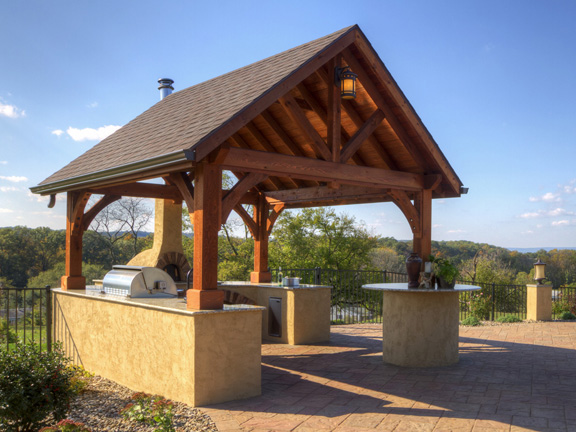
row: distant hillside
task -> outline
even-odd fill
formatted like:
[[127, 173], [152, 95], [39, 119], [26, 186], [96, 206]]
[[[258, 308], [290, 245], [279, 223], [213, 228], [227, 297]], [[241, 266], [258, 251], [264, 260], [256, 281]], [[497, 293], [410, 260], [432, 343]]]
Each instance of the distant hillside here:
[[541, 250], [543, 250], [547, 252], [554, 250], [576, 250], [576, 247], [543, 247], [539, 248], [507, 248], [512, 251], [517, 251], [521, 253], [535, 253]]

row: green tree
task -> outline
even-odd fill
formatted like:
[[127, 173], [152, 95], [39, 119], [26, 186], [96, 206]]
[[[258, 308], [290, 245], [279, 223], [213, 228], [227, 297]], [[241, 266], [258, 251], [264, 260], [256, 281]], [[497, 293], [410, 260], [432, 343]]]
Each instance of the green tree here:
[[[65, 262], [60, 262], [50, 269], [30, 279], [28, 285], [31, 287], [43, 287], [47, 285], [53, 288], [60, 287], [60, 279], [65, 273]], [[94, 279], [102, 279], [108, 270], [100, 265], [84, 263], [82, 267], [82, 273], [86, 280], [87, 285], [91, 285]]]
[[343, 214], [338, 214], [333, 208], [325, 208], [306, 209], [296, 212], [285, 211], [277, 220], [269, 246], [270, 256], [270, 266], [275, 267], [281, 266], [285, 268], [311, 268], [318, 267], [338, 269], [362, 269], [370, 266], [369, 252], [377, 245], [377, 238], [369, 234], [365, 227], [357, 223], [354, 217]]

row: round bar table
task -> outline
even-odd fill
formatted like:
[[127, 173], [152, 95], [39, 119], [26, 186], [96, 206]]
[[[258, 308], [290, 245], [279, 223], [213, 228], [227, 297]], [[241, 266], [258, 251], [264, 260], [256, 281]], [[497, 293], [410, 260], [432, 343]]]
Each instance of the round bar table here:
[[381, 283], [363, 285], [363, 289], [383, 291], [383, 361], [394, 365], [410, 367], [431, 367], [452, 365], [458, 362], [459, 322], [459, 292], [481, 290], [479, 286], [463, 285], [456, 285], [454, 289], [430, 289], [408, 288], [407, 283]]

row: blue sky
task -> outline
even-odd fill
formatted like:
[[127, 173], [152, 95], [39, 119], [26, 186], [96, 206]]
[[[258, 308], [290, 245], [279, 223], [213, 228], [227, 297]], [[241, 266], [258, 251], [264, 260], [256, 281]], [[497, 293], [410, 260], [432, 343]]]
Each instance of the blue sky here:
[[[175, 1], [163, 4], [156, 1], [67, 1], [29, 0], [25, 2], [4, 2], [0, 23], [0, 227], [19, 225], [64, 228], [65, 200], [61, 195], [54, 209], [47, 209], [47, 199], [31, 195], [28, 188], [35, 185], [158, 101], [157, 79], [166, 76], [175, 80], [175, 90], [182, 89], [353, 24], [360, 26], [470, 192], [460, 198], [433, 202], [433, 240], [468, 240], [506, 247], [576, 247], [576, 1], [491, 0], [412, 1], [408, 0], [351, 1]], [[408, 223], [393, 204], [373, 204], [338, 208], [362, 221], [376, 234], [403, 239], [411, 238]]]

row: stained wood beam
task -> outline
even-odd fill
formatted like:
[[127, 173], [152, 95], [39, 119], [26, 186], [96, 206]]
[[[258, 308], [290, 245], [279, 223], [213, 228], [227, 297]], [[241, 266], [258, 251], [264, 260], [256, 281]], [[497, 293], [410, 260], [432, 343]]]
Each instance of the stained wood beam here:
[[257, 229], [258, 229], [257, 225], [250, 214], [243, 208], [241, 204], [238, 204], [234, 206], [234, 210], [241, 218], [246, 225], [254, 239], [257, 235]]
[[389, 124], [402, 142], [416, 163], [421, 169], [425, 169], [427, 165], [419, 150], [406, 132], [395, 114], [389, 106], [368, 74], [350, 50], [346, 49], [343, 53], [345, 60], [351, 68], [358, 76], [363, 86], [378, 108], [383, 111]]
[[182, 197], [177, 187], [169, 185], [165, 185], [146, 183], [141, 183], [137, 182], [135, 183], [99, 188], [91, 188], [87, 190], [92, 194], [111, 195], [146, 198], [165, 199], [170, 199], [178, 202]]
[[242, 198], [244, 197], [247, 191], [263, 181], [268, 177], [266, 174], [256, 173], [249, 173], [237, 182], [231, 190], [227, 191], [222, 200], [222, 209], [221, 222], [225, 223], [230, 213], [236, 204], [240, 203]]
[[380, 124], [385, 117], [383, 112], [378, 109], [371, 116], [358, 130], [351, 139], [347, 142], [340, 155], [340, 162], [344, 163], [357, 152], [360, 147], [375, 130]]
[[391, 190], [389, 193], [392, 198], [394, 203], [399, 207], [408, 221], [413, 234], [416, 238], [420, 236], [422, 232], [422, 228], [420, 219], [420, 215], [418, 211], [410, 199], [405, 191], [401, 190]]
[[169, 175], [170, 181], [176, 186], [182, 197], [186, 203], [189, 213], [194, 213], [195, 206], [194, 201], [194, 188], [188, 175], [184, 171], [179, 173], [173, 173]]
[[267, 229], [267, 235], [270, 236], [271, 232], [276, 221], [279, 216], [286, 207], [285, 204], [281, 203], [279, 204], [275, 204], [272, 209], [268, 217], [266, 231]]
[[345, 185], [341, 185], [340, 189], [334, 189], [324, 186], [314, 187], [296, 190], [292, 190], [278, 191], [266, 193], [266, 196], [270, 204], [283, 203], [287, 205], [304, 204], [312, 202], [318, 203], [324, 201], [340, 201], [344, 204], [351, 202], [357, 202], [366, 199], [371, 199], [378, 198], [384, 201], [389, 201], [388, 188], [373, 188]]
[[309, 179], [328, 182], [333, 181], [364, 186], [384, 187], [408, 190], [419, 190], [423, 188], [424, 176], [405, 172], [386, 170], [342, 164], [314, 159], [269, 153], [243, 149], [231, 148], [226, 158], [222, 164], [223, 169], [243, 171], [258, 172], [270, 175], [278, 175], [303, 179]]
[[96, 216], [106, 207], [112, 203], [122, 198], [122, 196], [118, 195], [105, 195], [101, 198], [93, 205], [90, 208], [84, 215], [82, 219], [82, 223], [83, 225], [82, 230], [86, 231]]
[[291, 94], [287, 93], [285, 96], [279, 99], [280, 103], [294, 123], [305, 133], [312, 142], [317, 155], [317, 156], [329, 162], [332, 158], [332, 154], [322, 138], [310, 122]]
[[294, 156], [304, 156], [303, 152], [300, 149], [297, 144], [293, 141], [279, 124], [274, 118], [268, 111], [264, 111], [261, 116], [279, 138]]
[[[302, 96], [310, 105], [314, 111], [323, 122], [328, 128], [328, 114], [326, 109], [321, 105], [317, 99], [308, 89], [302, 82], [297, 87]], [[353, 161], [358, 165], [367, 165], [363, 158], [358, 154], [353, 154]], [[350, 136], [343, 127], [340, 128], [341, 136], [341, 142], [343, 138], [346, 143], [350, 138]], [[326, 85], [330, 87], [330, 80], [327, 73], [325, 73], [326, 79]]]
[[[327, 117], [327, 141], [332, 150], [332, 162], [339, 162], [342, 144], [341, 139], [341, 115], [340, 90], [335, 79], [335, 73], [332, 73], [331, 85], [329, 85], [328, 90]], [[341, 60], [341, 56], [337, 54], [328, 64], [329, 70], [335, 71], [336, 67], [340, 67]]]

